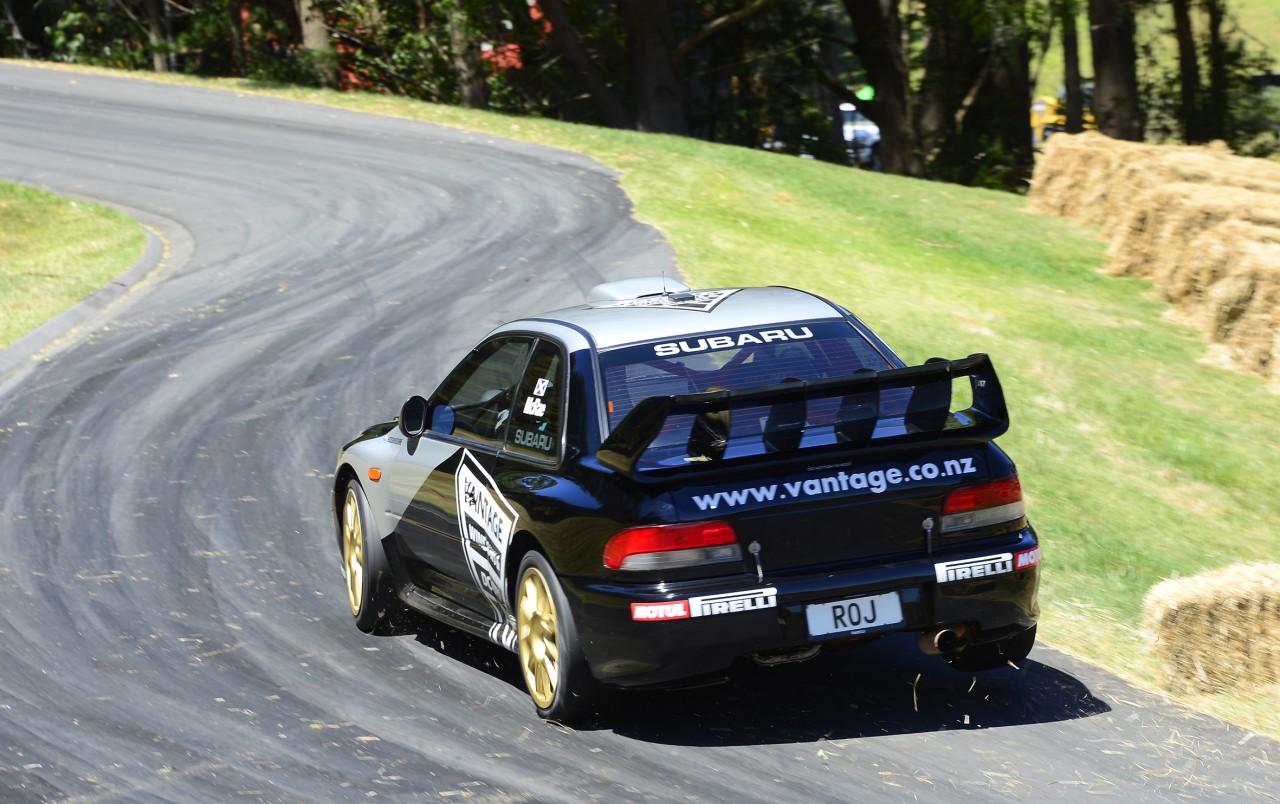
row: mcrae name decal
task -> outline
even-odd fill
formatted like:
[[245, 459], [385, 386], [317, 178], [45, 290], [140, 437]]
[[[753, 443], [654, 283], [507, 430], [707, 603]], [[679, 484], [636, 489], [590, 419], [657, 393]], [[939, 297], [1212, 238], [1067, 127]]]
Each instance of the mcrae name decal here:
[[716, 350], [778, 342], [810, 339], [814, 337], [810, 328], [806, 326], [793, 327], [697, 338], [656, 344], [653, 349], [657, 357], [671, 357], [684, 353], [696, 353], [709, 350]]

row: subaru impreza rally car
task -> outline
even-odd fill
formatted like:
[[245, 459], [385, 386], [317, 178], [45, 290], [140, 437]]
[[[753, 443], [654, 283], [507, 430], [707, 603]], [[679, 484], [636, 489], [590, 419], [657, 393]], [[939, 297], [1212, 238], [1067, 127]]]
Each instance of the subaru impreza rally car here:
[[604, 688], [676, 686], [716, 679], [742, 656], [767, 664], [810, 658], [823, 648], [899, 631], [919, 633], [921, 648], [964, 670], [990, 669], [1025, 658], [1035, 641], [1040, 544], [1025, 515], [1016, 466], [992, 441], [1009, 428], [1001, 384], [986, 354], [907, 366], [861, 321], [833, 302], [790, 287], [751, 287], [693, 291], [667, 278], [640, 278], [597, 286], [582, 305], [511, 322], [489, 333], [428, 396], [408, 399], [397, 420], [373, 426], [341, 449], [333, 482], [333, 514], [350, 607], [359, 629], [376, 633], [405, 606], [514, 651], [539, 715], [564, 721], [587, 715]]

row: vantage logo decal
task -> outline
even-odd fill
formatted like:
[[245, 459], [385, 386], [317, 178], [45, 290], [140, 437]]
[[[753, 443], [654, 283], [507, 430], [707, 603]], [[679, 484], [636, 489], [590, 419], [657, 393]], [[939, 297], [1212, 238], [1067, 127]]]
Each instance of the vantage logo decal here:
[[518, 515], [497, 489], [496, 483], [469, 451], [464, 449], [455, 476], [455, 486], [460, 534], [467, 565], [477, 586], [493, 606], [499, 622], [505, 622], [510, 615], [503, 590], [505, 586], [505, 559], [514, 531]]
[[660, 621], [729, 614], [777, 607], [777, 590], [773, 587], [694, 597], [687, 600], [666, 601], [655, 603], [631, 603], [631, 612], [633, 621]]
[[621, 307], [636, 308], [655, 308], [688, 310], [702, 312], [709, 312], [728, 297], [740, 290], [739, 287], [729, 289], [707, 290], [657, 295], [619, 301], [596, 306], [603, 308]]
[[1012, 572], [1014, 568], [1013, 554], [1009, 553], [999, 554], [934, 564], [936, 576], [939, 583], [980, 578]]

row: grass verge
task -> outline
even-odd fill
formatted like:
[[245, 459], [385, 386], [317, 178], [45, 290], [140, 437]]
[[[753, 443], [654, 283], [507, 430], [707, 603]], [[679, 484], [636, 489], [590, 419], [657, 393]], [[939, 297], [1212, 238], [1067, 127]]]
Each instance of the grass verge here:
[[0, 348], [7, 347], [45, 321], [83, 299], [128, 268], [143, 252], [146, 237], [137, 223], [124, 213], [21, 186], [0, 181]]
[[[664, 231], [692, 285], [787, 284], [810, 289], [847, 305], [881, 333], [909, 361], [989, 352], [1001, 373], [1013, 416], [1013, 430], [1000, 441], [1018, 462], [1032, 518], [1045, 541], [1041, 636], [1054, 645], [1152, 689], [1155, 675], [1140, 627], [1142, 596], [1155, 582], [1237, 562], [1273, 559], [1280, 547], [1280, 496], [1274, 492], [1280, 466], [1280, 398], [1260, 380], [1203, 364], [1204, 345], [1192, 331], [1166, 320], [1167, 308], [1142, 281], [1102, 276], [1106, 246], [1095, 232], [1067, 221], [1028, 214], [1022, 197], [862, 172], [789, 157], [689, 140], [514, 118], [392, 98], [219, 81], [216, 86], [453, 126], [578, 151], [618, 170], [639, 217]], [[1280, 738], [1280, 689], [1235, 696], [1201, 696], [1189, 704]]]

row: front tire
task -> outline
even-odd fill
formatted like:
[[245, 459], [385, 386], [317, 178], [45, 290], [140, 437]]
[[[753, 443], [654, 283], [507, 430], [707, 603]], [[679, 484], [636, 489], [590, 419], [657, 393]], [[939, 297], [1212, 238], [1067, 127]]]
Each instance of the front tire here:
[[373, 523], [369, 504], [359, 482], [353, 479], [346, 487], [341, 517], [342, 535], [342, 564], [349, 606], [358, 628], [365, 633], [378, 633], [389, 627], [389, 621], [397, 603], [388, 563]]
[[519, 661], [526, 686], [540, 717], [566, 723], [582, 719], [594, 710], [600, 697], [598, 686], [583, 658], [577, 633], [564, 593], [548, 560], [537, 551], [524, 555], [519, 568], [515, 599]]
[[986, 644], [972, 645], [957, 653], [946, 656], [946, 660], [951, 667], [959, 671], [970, 672], [997, 669], [1023, 660], [1028, 656], [1035, 642], [1037, 626], [1032, 627], [1014, 636]]

